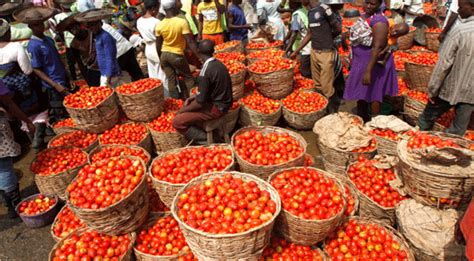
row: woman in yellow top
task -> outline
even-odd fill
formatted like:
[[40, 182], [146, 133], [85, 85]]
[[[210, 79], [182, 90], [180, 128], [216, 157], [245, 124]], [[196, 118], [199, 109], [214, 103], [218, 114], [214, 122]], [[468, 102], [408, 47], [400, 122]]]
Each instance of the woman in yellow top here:
[[224, 14], [225, 10], [225, 6], [221, 4], [218, 0], [204, 0], [198, 5], [197, 10], [199, 17], [199, 40], [208, 39], [212, 41], [217, 45], [223, 43], [224, 43], [224, 32], [221, 18]]

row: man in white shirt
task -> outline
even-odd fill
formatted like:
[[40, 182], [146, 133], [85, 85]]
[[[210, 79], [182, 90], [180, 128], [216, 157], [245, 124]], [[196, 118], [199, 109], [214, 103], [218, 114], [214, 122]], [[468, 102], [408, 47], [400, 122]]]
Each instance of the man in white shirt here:
[[452, 0], [447, 2], [447, 5], [449, 5], [448, 13], [447, 13], [445, 21], [443, 26], [443, 30], [438, 39], [442, 42], [445, 38], [447, 34], [451, 29], [452, 28], [461, 22], [461, 19], [458, 14], [458, 0]]
[[403, 10], [405, 11], [405, 21], [409, 26], [413, 25], [413, 22], [416, 17], [423, 16], [424, 14], [423, 4], [423, 0], [404, 0], [404, 6]]
[[103, 22], [102, 29], [110, 34], [116, 41], [117, 49], [117, 53], [118, 63], [122, 71], [128, 72], [131, 77], [132, 81], [136, 81], [140, 79], [144, 78], [143, 72], [142, 72], [140, 67], [137, 61], [135, 53], [135, 49], [131, 43], [115, 29], [110, 25]]

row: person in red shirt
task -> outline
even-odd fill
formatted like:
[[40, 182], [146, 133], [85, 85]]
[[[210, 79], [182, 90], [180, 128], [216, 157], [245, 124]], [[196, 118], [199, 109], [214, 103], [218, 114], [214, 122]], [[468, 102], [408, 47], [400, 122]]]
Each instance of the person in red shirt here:
[[460, 223], [460, 229], [466, 243], [466, 257], [470, 260], [474, 260], [474, 198], [471, 202]]

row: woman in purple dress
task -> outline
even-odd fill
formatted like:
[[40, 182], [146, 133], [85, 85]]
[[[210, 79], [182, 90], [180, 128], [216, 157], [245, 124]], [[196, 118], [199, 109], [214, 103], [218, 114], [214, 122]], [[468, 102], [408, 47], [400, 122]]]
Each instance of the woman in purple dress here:
[[393, 56], [387, 52], [387, 48], [388, 32], [389, 28], [387, 19], [380, 10], [381, 0], [366, 0], [365, 13], [351, 28], [350, 33], [350, 37], [352, 48], [352, 60], [350, 73], [346, 83], [344, 98], [346, 100], [357, 100], [357, 114], [366, 121], [370, 120], [369, 111], [369, 102], [371, 115], [376, 115], [380, 113], [380, 105], [385, 95], [393, 96], [398, 94], [397, 76]]

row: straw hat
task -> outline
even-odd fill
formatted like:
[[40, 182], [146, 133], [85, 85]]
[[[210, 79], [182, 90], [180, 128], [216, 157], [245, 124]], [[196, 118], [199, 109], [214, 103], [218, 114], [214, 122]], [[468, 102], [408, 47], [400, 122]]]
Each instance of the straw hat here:
[[16, 10], [22, 6], [22, 2], [20, 1], [16, 2], [5, 2], [0, 5], [0, 16], [6, 16], [11, 14]]
[[92, 9], [85, 12], [78, 14], [75, 18], [76, 21], [81, 23], [88, 22], [100, 21], [100, 20], [113, 16], [114, 12], [110, 9]]
[[74, 24], [78, 24], [78, 23], [75, 19], [78, 14], [73, 14], [69, 16], [56, 25], [56, 30], [59, 32], [63, 32], [69, 30]]
[[13, 14], [13, 18], [18, 21], [22, 23], [29, 24], [31, 24], [43, 22], [48, 19], [52, 17], [58, 13], [58, 10], [46, 7], [33, 6], [29, 6], [16, 11]]

